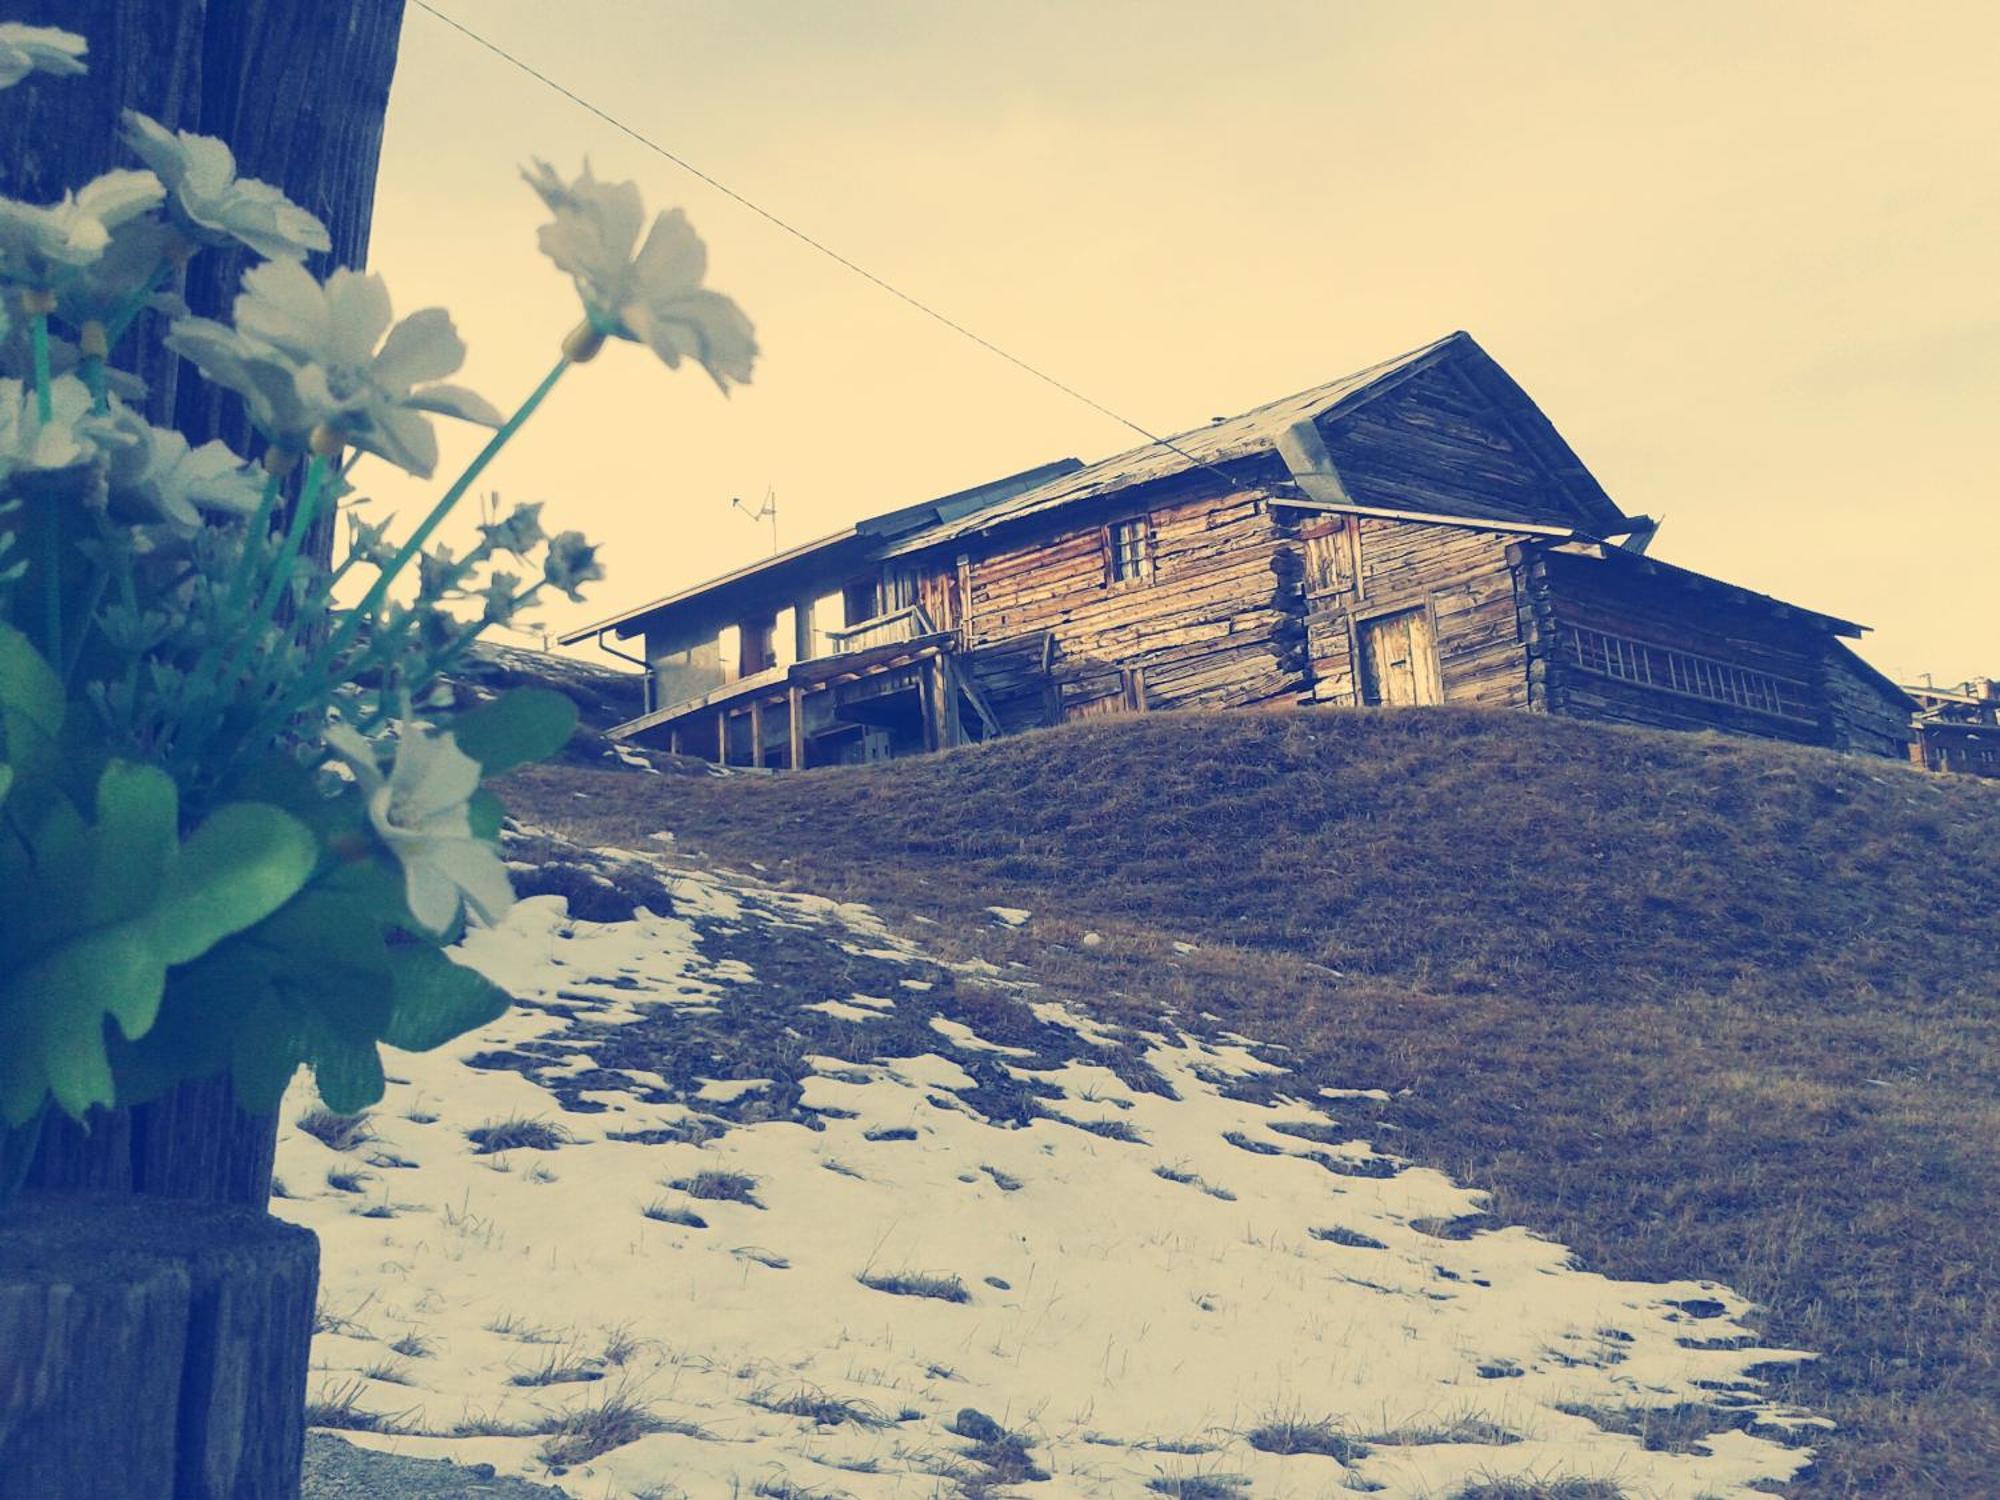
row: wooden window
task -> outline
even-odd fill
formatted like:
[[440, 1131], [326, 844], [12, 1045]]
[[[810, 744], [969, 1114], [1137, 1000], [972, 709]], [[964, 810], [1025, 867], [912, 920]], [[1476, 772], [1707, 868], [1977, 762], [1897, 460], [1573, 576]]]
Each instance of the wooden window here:
[[1142, 516], [1113, 522], [1106, 529], [1106, 569], [1108, 582], [1115, 585], [1145, 582], [1151, 580], [1153, 569], [1152, 542], [1148, 517]]
[[1574, 666], [1592, 673], [1670, 693], [1808, 723], [1817, 722], [1808, 683], [1682, 651], [1663, 647], [1575, 625], [1563, 625], [1560, 636], [1564, 657]]
[[1305, 552], [1305, 586], [1309, 595], [1321, 595], [1345, 591], [1354, 587], [1356, 573], [1355, 560], [1355, 526], [1342, 517], [1334, 517], [1304, 530]]

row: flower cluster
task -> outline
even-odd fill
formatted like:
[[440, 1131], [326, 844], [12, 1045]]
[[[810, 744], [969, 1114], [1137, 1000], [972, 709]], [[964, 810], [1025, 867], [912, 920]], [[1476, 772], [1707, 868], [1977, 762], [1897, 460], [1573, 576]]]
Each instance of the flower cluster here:
[[[506, 999], [441, 953], [467, 920], [494, 921], [512, 898], [495, 842], [501, 813], [481, 781], [563, 744], [575, 711], [559, 694], [527, 689], [454, 713], [442, 681], [488, 629], [518, 628], [545, 594], [576, 600], [604, 570], [581, 532], [544, 529], [541, 503], [487, 503], [458, 555], [432, 538], [563, 375], [611, 338], [646, 344], [670, 369], [692, 360], [724, 390], [749, 378], [756, 350], [749, 322], [731, 300], [702, 286], [707, 252], [678, 211], [646, 223], [636, 187], [534, 169], [528, 180], [554, 215], [541, 246], [578, 287], [584, 319], [538, 387], [509, 415], [455, 382], [468, 352], [446, 310], [428, 307], [397, 320], [382, 277], [307, 265], [333, 244], [325, 225], [272, 184], [242, 175], [227, 144], [126, 111], [122, 138], [141, 165], [108, 171], [51, 204], [0, 199], [0, 829], [0, 888], [29, 893], [0, 920], [0, 1169], [45, 1109], [130, 1101], [178, 1079], [228, 1071], [247, 1106], [267, 1110], [302, 1060], [335, 1108], [366, 1105], [382, 1080], [375, 1043], [428, 1047], [492, 1015]], [[143, 382], [120, 361], [126, 339], [155, 334], [204, 381], [239, 398], [257, 437], [251, 453], [154, 423]], [[427, 479], [439, 463], [439, 416], [489, 430], [480, 453], [407, 533], [366, 515], [352, 476], [364, 456]], [[0, 22], [0, 88], [85, 71], [84, 39], [62, 30]], [[179, 298], [188, 259], [219, 246], [253, 254], [227, 319], [193, 315]], [[343, 512], [346, 542], [336, 562], [312, 543]]]

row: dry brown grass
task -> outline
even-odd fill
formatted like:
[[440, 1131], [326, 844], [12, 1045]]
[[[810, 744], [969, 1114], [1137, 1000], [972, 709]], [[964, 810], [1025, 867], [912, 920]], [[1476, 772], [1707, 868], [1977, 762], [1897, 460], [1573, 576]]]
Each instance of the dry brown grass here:
[[[1765, 1304], [1765, 1338], [1826, 1356], [1781, 1379], [1784, 1394], [1839, 1421], [1801, 1495], [1990, 1494], [2000, 1460], [2000, 1094], [2000, 788], [1867, 761], [1738, 741], [1608, 730], [1529, 715], [1438, 712], [1167, 716], [1076, 726], [920, 760], [795, 776], [648, 777], [541, 767], [516, 778], [527, 814], [583, 841], [633, 845], [658, 828], [725, 864], [759, 860], [797, 886], [940, 922], [920, 934], [940, 956], [1026, 961], [1051, 995], [1138, 1021], [1171, 1006], [1295, 1048], [1297, 1066], [1320, 1083], [1412, 1090], [1382, 1111], [1398, 1151], [1491, 1191], [1498, 1216], [1565, 1240], [1599, 1270], [1635, 1278], [1714, 1276]], [[995, 926], [988, 903], [1035, 911], [1022, 929]]]

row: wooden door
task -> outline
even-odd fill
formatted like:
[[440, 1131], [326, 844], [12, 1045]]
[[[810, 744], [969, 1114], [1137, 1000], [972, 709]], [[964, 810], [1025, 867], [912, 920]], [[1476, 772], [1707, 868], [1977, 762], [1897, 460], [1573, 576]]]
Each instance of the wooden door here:
[[1363, 621], [1359, 625], [1364, 701], [1370, 704], [1409, 706], [1441, 703], [1442, 695], [1434, 640], [1427, 611], [1421, 607]]

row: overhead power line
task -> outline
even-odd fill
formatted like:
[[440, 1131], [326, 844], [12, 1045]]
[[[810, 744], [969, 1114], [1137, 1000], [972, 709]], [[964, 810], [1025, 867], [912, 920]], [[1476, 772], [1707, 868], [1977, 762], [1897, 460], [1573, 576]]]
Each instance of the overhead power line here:
[[1197, 466], [1228, 478], [1227, 474], [1065, 382], [1021, 358], [964, 325], [918, 297], [904, 291], [723, 182], [491, 40], [424, 0], [409, 2], [643, 146], [791, 236], [919, 312], [1057, 390]]

